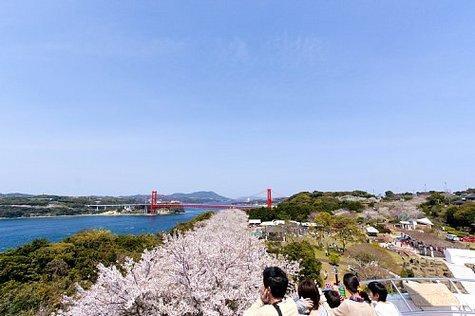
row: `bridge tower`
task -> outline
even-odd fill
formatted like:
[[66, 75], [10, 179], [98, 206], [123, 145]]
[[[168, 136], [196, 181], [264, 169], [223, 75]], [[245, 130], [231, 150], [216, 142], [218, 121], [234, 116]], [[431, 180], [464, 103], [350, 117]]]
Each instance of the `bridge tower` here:
[[272, 190], [273, 189], [269, 188], [267, 190], [267, 206], [270, 210], [272, 207]]
[[157, 195], [157, 190], [152, 190], [150, 204], [150, 213], [155, 213], [155, 211], [158, 207], [157, 200], [158, 193]]

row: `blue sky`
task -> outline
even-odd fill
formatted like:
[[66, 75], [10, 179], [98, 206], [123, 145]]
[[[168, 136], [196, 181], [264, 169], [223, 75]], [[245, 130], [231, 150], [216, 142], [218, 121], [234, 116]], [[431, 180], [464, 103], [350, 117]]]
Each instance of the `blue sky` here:
[[444, 190], [445, 184], [453, 190], [475, 185], [475, 108], [475, 2], [469, 1], [151, 1], [1, 1], [0, 9], [0, 192], [56, 193], [61, 194], [129, 194], [149, 192], [153, 186], [163, 193], [211, 190], [233, 197], [252, 194], [271, 186], [277, 193], [287, 194], [302, 190], [342, 190], [363, 189], [372, 192], [421, 190], [425, 187]]

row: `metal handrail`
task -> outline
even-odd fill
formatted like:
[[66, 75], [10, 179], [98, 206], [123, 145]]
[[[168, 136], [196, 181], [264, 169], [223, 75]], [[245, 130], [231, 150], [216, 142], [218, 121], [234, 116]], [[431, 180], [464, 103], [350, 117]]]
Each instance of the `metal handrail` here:
[[400, 312], [401, 315], [426, 315], [441, 314], [445, 314], [449, 313], [453, 315], [475, 315], [475, 311], [470, 311], [450, 310], [422, 310], [420, 311], [414, 311]]
[[398, 278], [390, 278], [367, 280], [363, 280], [359, 282], [362, 284], [367, 284], [371, 282], [390, 282], [395, 289], [398, 295], [402, 300], [408, 308], [408, 311], [400, 311], [401, 315], [426, 315], [441, 314], [445, 314], [449, 313], [453, 315], [475, 315], [475, 311], [466, 304], [465, 304], [459, 300], [459, 305], [446, 306], [449, 307], [457, 307], [457, 310], [447, 309], [434, 310], [430, 309], [422, 310], [414, 310], [409, 304], [407, 300], [397, 286], [395, 282], [404, 281], [436, 281], [441, 282], [445, 281], [450, 283], [456, 290], [457, 294], [462, 294], [454, 283], [455, 282], [474, 282], [475, 284], [475, 279], [454, 278], [440, 277], [402, 277]]
[[365, 280], [361, 280], [360, 283], [365, 284], [376, 281], [377, 282], [382, 282], [401, 281], [423, 280], [425, 281], [438, 281], [443, 280], [447, 281], [464, 282], [475, 282], [475, 279], [452, 278], [442, 277], [401, 277], [399, 278], [391, 278], [379, 279]]

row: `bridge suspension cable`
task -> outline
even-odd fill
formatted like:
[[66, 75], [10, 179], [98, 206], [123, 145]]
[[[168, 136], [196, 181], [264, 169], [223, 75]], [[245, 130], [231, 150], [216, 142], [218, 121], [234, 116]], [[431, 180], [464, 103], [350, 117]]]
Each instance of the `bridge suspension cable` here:
[[[150, 204], [149, 209], [149, 213], [155, 213], [158, 208], [183, 207], [200, 208], [198, 207], [215, 208], [252, 208], [256, 205], [242, 204], [210, 204], [190, 203], [186, 203], [178, 202], [180, 203], [162, 202], [158, 203], [158, 191], [154, 188], [151, 193]], [[266, 193], [266, 204], [267, 208], [271, 209], [273, 201], [272, 198], [272, 188], [268, 188], [263, 191], [258, 193], [258, 195], [263, 194], [261, 193]]]

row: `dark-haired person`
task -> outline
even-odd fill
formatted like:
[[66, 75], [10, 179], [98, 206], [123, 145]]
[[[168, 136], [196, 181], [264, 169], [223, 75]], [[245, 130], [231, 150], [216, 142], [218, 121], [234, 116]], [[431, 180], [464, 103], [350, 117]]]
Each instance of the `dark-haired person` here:
[[395, 305], [390, 302], [385, 301], [388, 293], [386, 288], [383, 283], [377, 282], [371, 282], [368, 284], [368, 288], [371, 294], [371, 297], [375, 311], [378, 316], [400, 316], [399, 312]]
[[[318, 288], [316, 284], [311, 280], [308, 279], [301, 281], [298, 287], [298, 294], [299, 298], [297, 301], [297, 306], [299, 310], [299, 315], [322, 316], [328, 316], [331, 314], [329, 313], [330, 309], [329, 306], [324, 302], [320, 300], [320, 293]], [[301, 300], [310, 300], [311, 304], [309, 309], [305, 304], [301, 304]]]
[[249, 309], [244, 312], [244, 316], [294, 316], [298, 315], [297, 307], [293, 299], [284, 299], [288, 285], [288, 279], [284, 271], [277, 267], [269, 267], [263, 270], [263, 286], [260, 291], [260, 297]]
[[346, 273], [344, 276], [343, 281], [345, 287], [350, 296], [341, 303], [339, 307], [333, 309], [334, 316], [376, 316], [374, 309], [370, 304], [366, 303], [364, 299], [360, 295], [358, 290], [359, 284], [359, 280], [354, 274], [350, 273]]
[[334, 308], [338, 307], [341, 303], [341, 297], [338, 291], [332, 290], [326, 290], [325, 292], [324, 290], [324, 295], [328, 304], [330, 308]]
[[360, 296], [366, 303], [371, 304], [372, 302], [367, 292], [363, 291], [359, 291], [358, 293]]

